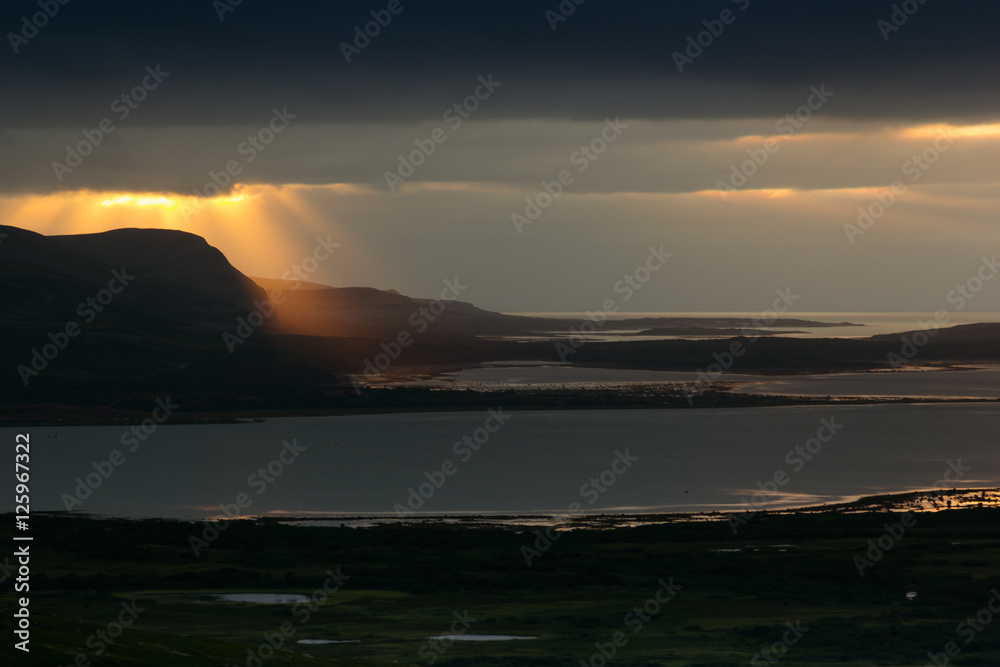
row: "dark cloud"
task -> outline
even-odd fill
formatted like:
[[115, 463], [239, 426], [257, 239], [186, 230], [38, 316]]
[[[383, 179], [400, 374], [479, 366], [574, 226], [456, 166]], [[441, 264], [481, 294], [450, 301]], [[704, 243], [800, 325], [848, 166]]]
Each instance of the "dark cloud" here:
[[[843, 117], [912, 120], [972, 120], [994, 117], [1000, 109], [1000, 91], [992, 84], [1000, 59], [1000, 43], [995, 36], [1000, 10], [995, 2], [900, 1], [916, 12], [886, 40], [876, 22], [893, 14], [893, 3], [867, 0], [766, 3], [762, 0], [662, 2], [561, 2], [576, 9], [552, 31], [546, 11], [558, 11], [560, 1], [483, 0], [460, 2], [399, 1], [402, 11], [348, 65], [340, 45], [388, 4], [387, 0], [359, 3], [244, 0], [220, 20], [215, 8], [228, 0], [173, 0], [169, 2], [73, 2], [66, 4], [14, 54], [8, 34], [0, 48], [0, 82], [5, 96], [0, 122], [5, 127], [85, 126], [106, 115], [109, 102], [141, 81], [146, 66], [160, 64], [171, 76], [128, 122], [136, 126], [227, 125], [258, 122], [274, 105], [299, 111], [307, 122], [414, 121], [440, 117], [442, 107], [467, 95], [478, 74], [494, 73], [506, 92], [482, 111], [482, 118], [551, 118], [596, 119], [610, 114], [638, 118], [703, 118], [768, 117], [780, 114], [811, 85], [825, 83], [841, 95], [826, 113]], [[728, 8], [736, 18], [681, 75], [671, 56]], [[22, 17], [40, 12], [37, 1], [3, 3], [0, 25], [5, 34], [20, 31]]]

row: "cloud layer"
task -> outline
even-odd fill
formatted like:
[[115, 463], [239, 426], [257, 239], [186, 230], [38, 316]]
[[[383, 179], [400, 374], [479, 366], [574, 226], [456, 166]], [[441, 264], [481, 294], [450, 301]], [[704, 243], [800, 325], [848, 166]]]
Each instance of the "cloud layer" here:
[[[770, 117], [782, 113], [810, 85], [824, 82], [843, 93], [835, 115], [857, 119], [973, 120], [996, 114], [1000, 93], [991, 85], [1000, 57], [995, 27], [1000, 19], [1000, 6], [985, 1], [954, 3], [906, 0], [894, 31], [892, 3], [851, 0], [779, 3], [744, 0], [706, 2], [596, 2], [505, 0], [426, 3], [398, 0], [396, 15], [386, 13], [389, 3], [243, 2], [218, 16], [219, 1], [179, 0], [153, 3], [103, 2], [98, 9], [85, 3], [68, 3], [26, 42], [6, 51], [0, 64], [5, 91], [15, 101], [0, 108], [0, 124], [7, 127], [84, 126], [101, 115], [110, 101], [139, 83], [146, 65], [159, 65], [171, 74], [168, 88], [130, 121], [134, 125], [223, 125], [253, 123], [274, 105], [290, 105], [312, 123], [428, 120], [438, 117], [441, 105], [466, 94], [469, 81], [492, 72], [507, 85], [504, 97], [483, 112], [483, 118], [560, 118], [595, 120], [610, 114], [649, 119]], [[0, 10], [0, 25], [15, 33], [24, 31], [22, 19], [39, 12], [37, 2], [9, 2]], [[342, 44], [365, 43], [355, 32], [373, 21], [372, 12], [390, 19], [348, 63]], [[679, 73], [675, 53], [696, 55]], [[552, 29], [552, 13], [575, 9]]]

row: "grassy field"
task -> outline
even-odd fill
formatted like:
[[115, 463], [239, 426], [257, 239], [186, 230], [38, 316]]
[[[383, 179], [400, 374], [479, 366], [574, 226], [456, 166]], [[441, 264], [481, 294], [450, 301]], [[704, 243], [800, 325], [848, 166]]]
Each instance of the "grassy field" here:
[[[0, 600], [5, 639], [0, 648], [0, 665], [287, 665], [582, 665], [727, 665], [752, 664], [825, 665], [924, 665], [950, 641], [961, 651], [948, 664], [1000, 665], [1000, 619], [982, 613], [1000, 581], [999, 510], [973, 509], [915, 514], [915, 524], [893, 538], [883, 525], [901, 521], [901, 515], [884, 513], [763, 516], [753, 518], [734, 535], [727, 522], [691, 522], [610, 530], [567, 530], [546, 541], [532, 530], [470, 525], [395, 525], [366, 528], [293, 527], [270, 522], [234, 521], [195, 556], [189, 538], [202, 535], [204, 524], [164, 521], [123, 521], [40, 515], [31, 518], [31, 653], [16, 651], [10, 628], [15, 607], [10, 555]], [[309, 599], [298, 604], [266, 605], [220, 601], [211, 595], [238, 592], [297, 593]], [[489, 642], [452, 642], [427, 639], [454, 631], [464, 634], [511, 634], [537, 639]], [[880, 538], [888, 548], [859, 574], [857, 560]], [[0, 533], [11, 546], [13, 518], [6, 514]], [[298, 644], [302, 638], [352, 642], [320, 645]]]

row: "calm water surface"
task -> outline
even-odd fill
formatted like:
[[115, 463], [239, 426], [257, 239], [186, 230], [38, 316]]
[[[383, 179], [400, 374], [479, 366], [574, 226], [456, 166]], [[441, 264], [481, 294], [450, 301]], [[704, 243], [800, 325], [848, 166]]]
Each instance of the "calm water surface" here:
[[[755, 375], [735, 373], [722, 373], [717, 376], [717, 381], [738, 383], [735, 391], [754, 394], [821, 396], [861, 396], [949, 398], [1000, 398], [1000, 366], [982, 366], [966, 370], [906, 370], [852, 373], [805, 375]], [[405, 385], [467, 389], [570, 387], [584, 388], [600, 386], [651, 383], [667, 383], [698, 382], [701, 376], [697, 372], [596, 368], [554, 363], [506, 363], [486, 364], [481, 367], [446, 373], [427, 380], [400, 383]]]
[[[221, 515], [220, 505], [246, 501], [245, 514], [390, 514], [424, 485], [423, 513], [564, 513], [576, 502], [587, 512], [694, 511], [740, 508], [740, 500], [784, 470], [789, 481], [768, 498], [774, 506], [819, 503], [865, 494], [932, 487], [959, 458], [965, 467], [962, 486], [1000, 486], [1000, 455], [997, 448], [1000, 406], [983, 404], [807, 407], [707, 410], [514, 411], [495, 434], [483, 430], [487, 412], [436, 413], [275, 419], [260, 423], [213, 425], [164, 425], [133, 453], [120, 444], [123, 427], [31, 428], [33, 510], [60, 510], [90, 473], [92, 482], [114, 449], [125, 458], [76, 510], [123, 516], [207, 517]], [[812, 454], [795, 453], [820, 431], [823, 419], [832, 424], [836, 434]], [[477, 451], [459, 441], [488, 436]], [[13, 443], [15, 430], [0, 429], [2, 439]], [[284, 441], [306, 448], [294, 457]], [[12, 511], [12, 499], [4, 497], [2, 510]], [[626, 467], [622, 457], [639, 458]]]

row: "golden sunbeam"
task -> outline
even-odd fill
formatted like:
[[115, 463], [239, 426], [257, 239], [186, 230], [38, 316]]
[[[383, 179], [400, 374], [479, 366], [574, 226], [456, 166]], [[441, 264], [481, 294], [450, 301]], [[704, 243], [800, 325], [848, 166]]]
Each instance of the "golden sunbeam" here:
[[186, 231], [202, 236], [212, 245], [222, 250], [237, 268], [249, 274], [280, 275], [290, 263], [303, 255], [294, 227], [304, 227], [314, 232], [320, 225], [314, 213], [306, 220], [300, 220], [280, 205], [283, 196], [280, 188], [269, 186], [241, 186], [228, 195], [207, 199], [170, 193], [73, 191], [39, 195], [8, 196], [0, 198], [0, 217], [5, 223], [47, 235], [63, 235], [96, 233], [123, 228], [147, 228]]
[[177, 206], [177, 200], [164, 197], [141, 196], [136, 197], [125, 195], [107, 199], [102, 202], [102, 206], [111, 206], [129, 204], [133, 204], [139, 206], [162, 206], [168, 208], [172, 208]]
[[186, 196], [168, 196], [149, 193], [141, 194], [123, 194], [108, 198], [101, 202], [101, 206], [158, 206], [166, 208], [173, 208], [183, 205], [200, 209], [207, 205], [237, 203], [246, 199], [246, 195], [241, 193], [226, 197], [217, 197], [208, 199]]

